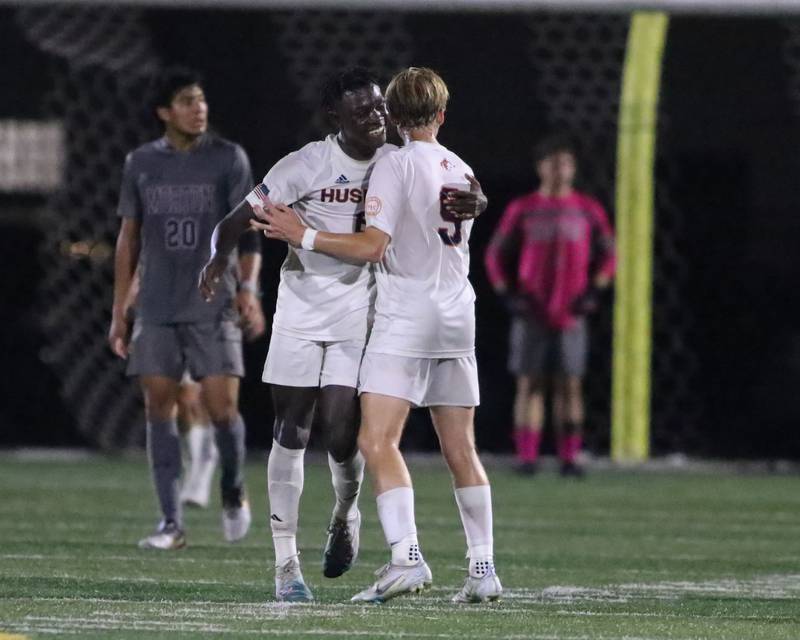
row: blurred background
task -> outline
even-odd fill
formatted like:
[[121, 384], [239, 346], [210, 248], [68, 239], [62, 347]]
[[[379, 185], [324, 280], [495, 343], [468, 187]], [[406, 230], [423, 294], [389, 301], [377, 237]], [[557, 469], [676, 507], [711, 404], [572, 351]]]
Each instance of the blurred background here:
[[[246, 148], [258, 180], [279, 157], [328, 132], [316, 108], [322, 79], [344, 65], [365, 64], [387, 80], [397, 69], [410, 64], [438, 69], [449, 85], [452, 98], [440, 140], [472, 164], [491, 204], [472, 232], [472, 281], [476, 290], [482, 402], [477, 414], [477, 442], [485, 451], [510, 452], [513, 381], [506, 371], [508, 317], [487, 283], [482, 260], [486, 244], [508, 200], [536, 187], [530, 146], [548, 132], [569, 132], [579, 143], [579, 187], [599, 197], [613, 219], [618, 106], [630, 14], [556, 10], [476, 11], [291, 10], [263, 8], [153, 8], [131, 5], [0, 5], [0, 304], [3, 374], [0, 378], [0, 446], [83, 446], [111, 450], [142, 446], [145, 437], [141, 396], [105, 344], [110, 317], [117, 196], [124, 154], [161, 131], [149, 113], [148, 79], [155, 70], [179, 62], [204, 73], [213, 128]], [[800, 17], [704, 14], [671, 14], [663, 63], [657, 134], [651, 430], [653, 454], [683, 453], [718, 458], [800, 459], [800, 325], [798, 311], [800, 212]], [[592, 348], [586, 384], [588, 449], [602, 456], [609, 452], [612, 303], [610, 297], [592, 320]], [[266, 448], [271, 441], [272, 412], [267, 388], [259, 381], [269, 337], [247, 345], [248, 375], [241, 401], [251, 447]], [[270, 320], [285, 246], [265, 240], [262, 280], [264, 310]], [[419, 450], [436, 446], [425, 415], [413, 415], [405, 444]]]

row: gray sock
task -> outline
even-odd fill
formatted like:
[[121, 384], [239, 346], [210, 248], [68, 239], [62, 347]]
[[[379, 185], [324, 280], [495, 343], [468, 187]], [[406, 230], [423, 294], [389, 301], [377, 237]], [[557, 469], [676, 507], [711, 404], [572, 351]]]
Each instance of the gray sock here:
[[244, 470], [245, 448], [245, 426], [241, 417], [238, 413], [231, 425], [215, 423], [215, 437], [220, 456], [221, 480], [221, 486], [224, 503], [228, 495], [232, 495], [238, 498], [240, 490], [243, 486], [244, 482], [243, 474]]
[[181, 470], [181, 459], [180, 440], [175, 420], [160, 422], [147, 422], [147, 448], [152, 475], [159, 503], [164, 519], [174, 521], [178, 527], [182, 529], [182, 513], [179, 498], [179, 482]]

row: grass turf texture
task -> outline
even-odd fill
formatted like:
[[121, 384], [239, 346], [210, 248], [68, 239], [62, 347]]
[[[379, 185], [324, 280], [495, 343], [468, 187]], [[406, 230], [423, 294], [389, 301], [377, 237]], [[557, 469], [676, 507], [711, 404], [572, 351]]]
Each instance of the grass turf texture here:
[[175, 552], [140, 551], [135, 542], [154, 527], [154, 500], [143, 460], [101, 458], [71, 462], [26, 461], [0, 454], [0, 636], [18, 634], [31, 638], [65, 634], [83, 638], [237, 638], [263, 637], [322, 638], [473, 638], [595, 640], [798, 639], [800, 632], [800, 479], [791, 476], [596, 472], [583, 481], [566, 481], [545, 472], [533, 479], [517, 476], [507, 467], [489, 468], [494, 485], [496, 562], [506, 591], [500, 604], [456, 606], [448, 600], [463, 583], [465, 546], [448, 476], [439, 462], [412, 461], [421, 546], [435, 576], [433, 588], [419, 596], [406, 596], [382, 605], [352, 605], [348, 598], [372, 581], [372, 572], [388, 558], [369, 489], [361, 503], [364, 517], [359, 563], [336, 581], [322, 578], [320, 560], [332, 497], [326, 464], [307, 465], [299, 539], [305, 576], [317, 600], [313, 605], [284, 605], [273, 603], [272, 553], [265, 503], [265, 475], [261, 464], [248, 464], [249, 489], [255, 517], [250, 536], [235, 546], [222, 542], [219, 507], [186, 513], [189, 548]]

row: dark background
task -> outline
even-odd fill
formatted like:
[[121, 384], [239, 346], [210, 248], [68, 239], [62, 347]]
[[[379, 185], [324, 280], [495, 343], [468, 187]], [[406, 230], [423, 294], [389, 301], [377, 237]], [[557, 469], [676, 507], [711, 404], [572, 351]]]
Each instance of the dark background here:
[[[653, 452], [681, 451], [715, 457], [799, 458], [800, 330], [795, 316], [798, 278], [798, 122], [787, 20], [679, 17], [671, 21], [664, 61], [658, 142], [653, 394]], [[486, 242], [509, 199], [535, 187], [529, 148], [534, 141], [560, 123], [546, 105], [549, 88], [531, 54], [531, 22], [538, 14], [403, 14], [411, 44], [410, 63], [439, 69], [451, 89], [452, 100], [440, 140], [470, 162], [490, 199], [490, 208], [474, 228], [472, 280], [478, 296], [478, 353], [483, 401], [477, 416], [478, 443], [486, 450], [509, 450], [513, 380], [505, 373], [507, 316], [487, 285], [482, 262]], [[140, 15], [161, 62], [190, 64], [204, 73], [215, 129], [247, 148], [257, 180], [277, 159], [317, 136], [302, 137], [314, 115], [280, 49], [280, 22], [269, 12], [151, 10]], [[74, 397], [64, 393], [64, 375], [41, 359], [42, 343], [55, 338], [41, 319], [43, 306], [58, 302], [41, 298], [51, 198], [0, 194], [0, 312], [4, 329], [0, 342], [5, 374], [0, 379], [0, 445], [97, 445], [76, 415]], [[42, 118], [53, 111], [48, 99], [60, 64], [21, 30], [16, 9], [0, 8], [0, 118]], [[608, 451], [611, 298], [593, 321], [594, 341], [587, 384], [589, 445], [600, 454]], [[242, 410], [248, 424], [250, 446], [269, 446], [272, 414], [267, 389], [258, 381], [268, 342], [264, 339], [247, 347], [248, 378], [242, 388]], [[614, 122], [608, 122], [605, 153], [590, 145], [581, 158], [585, 185], [599, 196], [613, 217], [613, 185], [589, 177], [613, 173]], [[268, 320], [274, 307], [278, 268], [286, 251], [281, 245], [265, 241], [262, 283]], [[424, 415], [413, 415], [406, 444], [421, 448], [435, 446]], [[549, 42], [553, 57], [569, 74], [570, 47], [555, 34]], [[108, 169], [108, 189], [117, 189], [117, 166]], [[594, 75], [585, 82], [602, 90], [607, 80]], [[98, 299], [110, 308], [110, 290], [99, 290]], [[126, 105], [142, 114], [147, 105]], [[145, 140], [126, 139], [129, 148]], [[356, 28], [350, 37], [365, 37]]]

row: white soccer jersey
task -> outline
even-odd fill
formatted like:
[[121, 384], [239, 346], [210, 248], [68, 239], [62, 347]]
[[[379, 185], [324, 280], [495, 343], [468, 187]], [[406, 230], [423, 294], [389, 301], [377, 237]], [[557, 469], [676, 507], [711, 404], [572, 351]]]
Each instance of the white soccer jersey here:
[[[318, 341], [365, 340], [367, 332], [367, 319], [373, 291], [373, 280], [369, 267], [349, 264], [323, 254], [290, 247], [282, 267], [276, 309], [273, 319], [273, 332]], [[371, 171], [377, 159], [397, 146], [385, 144], [370, 161], [356, 161], [342, 151], [333, 134], [324, 140], [311, 143], [284, 157], [270, 169], [260, 185], [249, 194], [247, 200], [252, 204], [260, 204], [266, 196], [271, 202], [291, 205], [307, 225], [318, 230], [339, 233], [350, 233], [364, 229], [364, 202]]]
[[367, 349], [371, 352], [426, 358], [464, 357], [473, 354], [475, 338], [474, 292], [468, 279], [469, 265], [469, 236], [473, 224], [472, 220], [455, 223], [443, 221], [440, 211], [440, 189], [446, 183], [468, 183], [464, 175], [474, 173], [457, 155], [437, 143], [413, 142], [386, 155], [376, 163], [369, 186], [366, 208], [367, 224], [392, 236], [381, 264], [376, 265], [377, 293], [374, 324]]

